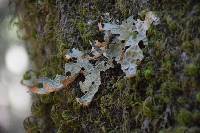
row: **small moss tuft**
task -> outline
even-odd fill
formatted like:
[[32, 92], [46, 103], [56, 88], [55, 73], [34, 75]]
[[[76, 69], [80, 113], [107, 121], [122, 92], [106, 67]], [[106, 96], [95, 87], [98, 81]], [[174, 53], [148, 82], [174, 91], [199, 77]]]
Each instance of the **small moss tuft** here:
[[45, 111], [44, 110], [45, 106], [40, 102], [34, 102], [31, 107], [31, 111], [34, 116], [41, 117], [44, 115]]
[[149, 68], [144, 71], [144, 75], [147, 80], [151, 79], [153, 75], [153, 69], [151, 68]]
[[199, 68], [194, 64], [190, 64], [186, 65], [186, 66], [184, 70], [185, 74], [189, 76], [194, 76], [194, 77], [198, 75], [199, 73]]
[[125, 88], [126, 84], [124, 79], [122, 79], [116, 83], [116, 85], [117, 89], [122, 90]]
[[199, 102], [200, 104], [200, 93], [199, 91], [196, 95], [196, 99], [198, 103]]
[[62, 116], [64, 120], [69, 121], [73, 119], [71, 112], [69, 110], [65, 110], [62, 112]]
[[173, 20], [171, 16], [167, 15], [166, 17], [166, 21], [168, 25], [170, 30], [173, 31], [174, 31], [178, 28], [177, 27], [176, 21]]
[[28, 71], [24, 73], [23, 78], [25, 80], [30, 80], [31, 78], [30, 72]]
[[177, 116], [177, 120], [180, 125], [184, 125], [187, 126], [192, 124], [192, 113], [189, 111], [185, 109], [181, 109], [178, 114]]
[[175, 133], [185, 133], [187, 131], [187, 127], [182, 126], [180, 127], [176, 127], [175, 129]]

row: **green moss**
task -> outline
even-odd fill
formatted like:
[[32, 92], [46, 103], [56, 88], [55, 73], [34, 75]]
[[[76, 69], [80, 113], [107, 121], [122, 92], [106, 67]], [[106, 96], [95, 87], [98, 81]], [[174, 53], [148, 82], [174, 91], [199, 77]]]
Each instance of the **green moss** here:
[[199, 75], [199, 70], [198, 66], [197, 66], [194, 64], [188, 64], [187, 66], [186, 64], [184, 71], [186, 75], [190, 76], [194, 76], [194, 77], [198, 75]]
[[64, 120], [69, 121], [73, 119], [71, 112], [69, 110], [65, 110], [62, 112], [62, 116]]
[[189, 103], [187, 98], [183, 97], [179, 97], [177, 100], [178, 103], [182, 105], [188, 104]]
[[198, 127], [191, 127], [188, 131], [188, 133], [199, 133], [200, 132], [200, 128]]
[[61, 110], [60, 109], [60, 105], [58, 104], [54, 104], [51, 109], [51, 115], [50, 113], [51, 118], [56, 126], [57, 127], [59, 127], [60, 123], [61, 119], [62, 121], [62, 116], [60, 112]]
[[198, 103], [199, 102], [200, 104], [200, 93], [199, 91], [196, 95], [196, 99]]
[[189, 111], [185, 109], [181, 109], [178, 114], [177, 116], [177, 120], [180, 125], [186, 125], [187, 126], [192, 124], [192, 113]]
[[181, 91], [181, 89], [179, 83], [176, 81], [167, 81], [163, 83], [162, 83], [160, 88], [162, 92], [162, 94], [166, 96], [170, 96], [176, 94], [176, 93]]
[[172, 16], [167, 15], [166, 18], [165, 18], [168, 25], [171, 31], [175, 31], [177, 28], [176, 20], [175, 22], [171, 17]]
[[199, 125], [200, 123], [200, 112], [199, 111], [195, 111], [194, 113], [193, 111], [192, 117], [195, 124]]
[[117, 6], [120, 10], [123, 15], [123, 16], [127, 17], [130, 12], [130, 8], [129, 10], [126, 6], [126, 1], [121, 0], [117, 0]]
[[151, 79], [153, 75], [153, 69], [151, 68], [149, 68], [144, 71], [144, 75], [147, 80]]
[[87, 29], [87, 24], [83, 22], [79, 22], [77, 23], [76, 24], [76, 25], [78, 29], [81, 33], [84, 33]]
[[61, 120], [60, 125], [58, 129], [57, 133], [62, 133], [77, 132], [81, 132], [80, 127], [80, 126], [72, 121], [68, 122], [64, 121], [62, 121]]
[[137, 122], [138, 121], [142, 120], [145, 118], [143, 117], [152, 118], [154, 114], [154, 113], [152, 109], [152, 107], [150, 103], [148, 102], [150, 101], [143, 101], [142, 103], [138, 102], [134, 103], [134, 106], [132, 107], [136, 108], [138, 113], [135, 118]]
[[122, 79], [116, 83], [116, 85], [117, 89], [122, 90], [126, 87], [126, 81], [123, 79]]
[[172, 62], [169, 58], [169, 60], [163, 62], [162, 66], [165, 71], [170, 71], [172, 68]]
[[29, 71], [28, 71], [24, 73], [23, 78], [24, 80], [28, 80], [31, 79], [31, 76]]
[[173, 132], [171, 128], [167, 128], [169, 129], [163, 129], [158, 132], [160, 133], [172, 133]]
[[40, 95], [40, 101], [45, 104], [52, 103], [52, 94], [47, 94], [43, 95]]
[[39, 128], [37, 124], [35, 122], [35, 118], [31, 116], [29, 117], [28, 117], [24, 120], [23, 124], [25, 129], [28, 133], [38, 133], [39, 132]]
[[183, 41], [181, 48], [182, 46], [182, 49], [189, 53], [191, 53], [193, 50], [193, 44], [189, 41], [185, 41], [184, 43]]
[[147, 32], [147, 35], [150, 37], [154, 36], [152, 37], [159, 35], [155, 32], [157, 32], [156, 28], [152, 25], [151, 25]]
[[158, 99], [162, 102], [160, 103], [169, 104], [171, 103], [171, 98], [168, 96], [163, 96]]
[[34, 116], [41, 117], [43, 116], [45, 112], [44, 109], [45, 107], [42, 103], [38, 102], [34, 102], [31, 107], [31, 111]]
[[137, 14], [139, 15], [141, 20], [145, 20], [145, 18], [147, 10], [143, 10]]
[[[84, 48], [87, 49], [90, 45], [90, 41], [94, 40], [93, 39], [93, 37], [95, 33], [94, 28], [95, 29], [94, 27], [89, 25], [83, 21], [77, 21], [79, 22], [75, 22], [75, 27], [77, 28], [80, 33], [81, 38], [83, 42]], [[94, 29], [92, 29], [93, 27]]]
[[179, 127], [175, 128], [175, 133], [185, 133], [187, 131], [187, 127]]

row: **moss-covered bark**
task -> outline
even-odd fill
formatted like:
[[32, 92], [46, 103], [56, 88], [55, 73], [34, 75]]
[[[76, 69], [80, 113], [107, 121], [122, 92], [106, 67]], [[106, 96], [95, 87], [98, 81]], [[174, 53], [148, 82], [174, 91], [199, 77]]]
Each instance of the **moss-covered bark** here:
[[121, 20], [131, 15], [137, 18], [143, 18], [142, 11], [147, 10], [156, 11], [162, 22], [157, 26], [152, 26], [148, 32], [149, 45], [143, 49], [145, 57], [138, 69], [137, 74], [134, 78], [128, 79], [123, 78], [124, 74], [120, 69], [120, 65], [101, 73], [102, 80], [102, 84], [92, 103], [89, 107], [82, 107], [75, 101], [75, 97], [80, 94], [76, 83], [70, 88], [47, 95], [33, 95], [34, 101], [32, 107], [32, 116], [28, 117], [24, 122], [24, 126], [27, 132], [33, 133], [38, 132], [51, 133], [55, 132], [59, 133], [72, 132], [153, 132], [175, 132], [180, 133], [185, 132], [196, 133], [200, 132], [200, 73], [200, 2], [197, 0], [162, 0], [152, 0], [150, 1], [144, 0], [44, 0], [15, 0], [20, 19], [19, 24], [20, 29], [25, 31], [24, 38], [29, 44], [29, 51], [31, 59], [35, 62], [38, 76], [45, 76], [52, 77], [56, 74], [64, 74], [64, 67], [65, 61], [63, 58], [66, 49], [76, 47], [83, 50], [90, 49], [89, 40], [93, 40], [97, 39], [102, 42], [102, 37], [97, 28], [98, 18], [104, 13], [108, 12], [115, 18]]

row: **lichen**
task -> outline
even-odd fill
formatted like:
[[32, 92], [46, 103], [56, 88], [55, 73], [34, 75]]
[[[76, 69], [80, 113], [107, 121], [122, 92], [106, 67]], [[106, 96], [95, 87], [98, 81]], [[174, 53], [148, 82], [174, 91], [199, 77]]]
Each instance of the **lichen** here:
[[[108, 62], [103, 61], [99, 62], [97, 61], [94, 65], [89, 62], [89, 56], [83, 56], [83, 53], [75, 49], [72, 49], [72, 52], [67, 53], [65, 57], [69, 60], [72, 59], [72, 62], [70, 63], [66, 63], [65, 68], [65, 73], [69, 73], [70, 75], [74, 75], [82, 71], [82, 72], [85, 77], [85, 81], [83, 82], [80, 81], [80, 88], [81, 90], [84, 94], [85, 95], [80, 98], [76, 98], [76, 99], [80, 104], [85, 106], [89, 105], [97, 91], [101, 83], [100, 71], [101, 72], [103, 72], [113, 66], [108, 63]], [[77, 62], [73, 62], [74, 59]]]
[[[112, 34], [120, 35], [116, 38], [121, 41], [125, 41], [125, 43], [123, 44], [119, 44], [123, 46], [117, 46], [120, 47], [113, 50], [116, 50], [111, 52], [117, 53], [115, 52], [119, 53], [115, 56], [115, 60], [119, 63], [121, 64], [122, 69], [125, 73], [127, 77], [133, 77], [136, 73], [138, 63], [143, 59], [143, 53], [140, 47], [139, 48], [139, 43], [142, 43], [142, 45], [147, 45], [148, 42], [147, 41], [146, 33], [152, 23], [154, 23], [156, 26], [159, 22], [159, 18], [155, 16], [156, 15], [152, 12], [147, 12], [144, 21], [139, 20], [141, 19], [134, 20], [132, 15], [125, 20], [121, 22], [123, 23], [120, 25], [114, 23], [103, 23], [104, 26], [103, 29], [101, 29], [101, 25], [99, 30], [104, 30], [106, 33], [109, 32]], [[110, 54], [112, 55], [113, 54], [109, 51], [108, 55], [109, 54]]]
[[[69, 62], [65, 66], [65, 74], [70, 78], [66, 78], [60, 75], [56, 75], [55, 79], [53, 80], [46, 78], [47, 77], [37, 79], [36, 84], [42, 84], [42, 87], [31, 87], [31, 92], [39, 94], [47, 94], [51, 92], [58, 91], [62, 89], [69, 84], [66, 84], [67, 80], [71, 80], [71, 77], [76, 77], [77, 74], [82, 73], [85, 77], [85, 81], [83, 82], [80, 81], [80, 89], [85, 95], [80, 98], [75, 98], [81, 105], [88, 106], [91, 102], [98, 89], [101, 84], [100, 72], [103, 72], [113, 66], [112, 61], [114, 57], [116, 61], [121, 64], [121, 68], [125, 73], [127, 77], [133, 77], [136, 73], [136, 69], [138, 62], [142, 60], [143, 56], [142, 51], [139, 46], [140, 41], [147, 41], [146, 32], [152, 22], [158, 23], [159, 19], [151, 12], [147, 12], [144, 22], [139, 20], [135, 21], [131, 16], [126, 20], [122, 21], [122, 24], [120, 25], [104, 23], [104, 27], [102, 30], [101, 24], [99, 24], [100, 28], [100, 31], [103, 30], [112, 34], [119, 34], [118, 40], [125, 40], [125, 45], [121, 43], [116, 45], [124, 45], [118, 47], [124, 47], [120, 50], [124, 50], [121, 53], [115, 49], [113, 50], [115, 57], [110, 53], [112, 52], [106, 53], [108, 44], [105, 42], [102, 43], [96, 40], [95, 44], [92, 48], [91, 52], [94, 57], [87, 55], [83, 54], [87, 52], [82, 52], [74, 48], [68, 51], [69, 52], [65, 55], [65, 59]], [[101, 61], [97, 59], [102, 56], [107, 57], [107, 61]], [[96, 61], [95, 65], [90, 63], [91, 59]], [[134, 39], [133, 32], [139, 32]], [[84, 28], [84, 25], [81, 27]]]

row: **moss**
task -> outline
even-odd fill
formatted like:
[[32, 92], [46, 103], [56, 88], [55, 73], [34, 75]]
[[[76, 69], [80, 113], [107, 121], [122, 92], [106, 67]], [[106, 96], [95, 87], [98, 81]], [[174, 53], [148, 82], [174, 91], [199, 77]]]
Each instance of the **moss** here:
[[90, 41], [92, 41], [93, 35], [91, 31], [89, 26], [87, 26], [89, 25], [84, 22], [80, 21], [81, 22], [77, 22], [76, 25], [76, 26], [80, 33], [81, 37], [83, 41], [83, 44], [87, 46], [85, 46], [86, 48], [90, 46]]
[[31, 74], [30, 76], [29, 72], [27, 72], [23, 75], [23, 79], [26, 80], [32, 79], [31, 78]]
[[156, 28], [154, 27], [156, 26], [151, 25], [147, 32], [148, 37], [152, 37], [153, 35], [153, 37], [158, 35], [157, 32]]
[[198, 103], [199, 102], [200, 104], [200, 93], [199, 91], [196, 95], [196, 99]]
[[167, 128], [169, 129], [163, 129], [158, 132], [160, 133], [172, 133], [173, 132], [171, 128]]
[[72, 122], [61, 121], [60, 126], [58, 129], [57, 133], [61, 133], [76, 132], [81, 132], [79, 125], [78, 125], [71, 121]]
[[167, 81], [161, 84], [161, 88], [160, 88], [163, 94], [163, 95], [168, 96], [174, 95], [181, 91], [181, 89], [179, 83], [176, 81]]
[[153, 75], [153, 69], [151, 68], [149, 68], [144, 71], [144, 75], [147, 80], [151, 79]]
[[178, 103], [182, 105], [185, 105], [189, 103], [188, 99], [185, 97], [179, 97], [177, 100]]
[[186, 41], [182, 43], [182, 49], [189, 53], [191, 53], [193, 50], [193, 45], [190, 41]]
[[143, 101], [142, 103], [136, 102], [133, 107], [135, 107], [136, 108], [138, 113], [135, 118], [137, 121], [141, 121], [144, 120], [144, 117], [151, 118], [153, 117], [154, 113], [150, 102], [148, 101]]
[[69, 110], [65, 110], [62, 112], [62, 116], [64, 120], [69, 121], [73, 119], [73, 117], [70, 111]]
[[168, 25], [171, 31], [175, 31], [177, 28], [176, 20], [175, 22], [171, 17], [172, 16], [167, 15], [166, 18], [165, 18]]
[[195, 111], [194, 113], [193, 111], [192, 117], [195, 124], [198, 125], [200, 124], [200, 112], [199, 111]]
[[122, 79], [116, 83], [116, 85], [117, 89], [122, 90], [126, 87], [126, 81], [123, 79]]
[[199, 70], [198, 66], [197, 66], [194, 64], [189, 64], [185, 67], [184, 71], [186, 75], [190, 76], [194, 76], [194, 77], [198, 75], [199, 75]]
[[37, 124], [35, 123], [36, 119], [32, 116], [29, 116], [31, 117], [28, 117], [25, 119], [23, 124], [26, 131], [32, 133], [38, 133], [39, 132], [39, 128]]
[[185, 109], [181, 109], [178, 114], [177, 116], [177, 120], [180, 125], [186, 125], [187, 126], [192, 124], [192, 113], [189, 111]]
[[139, 15], [139, 16], [141, 20], [145, 20], [145, 17], [147, 10], [143, 10], [137, 14]]
[[117, 0], [117, 6], [120, 10], [123, 15], [123, 16], [127, 17], [130, 13], [130, 9], [126, 8], [126, 1], [121, 0]]
[[52, 103], [52, 94], [44, 94], [46, 95], [41, 95], [40, 97], [40, 101], [45, 104]]
[[58, 104], [56, 104], [52, 106], [51, 111], [51, 115], [50, 113], [51, 117], [51, 118], [56, 126], [57, 128], [58, 126], [59, 128], [60, 122], [62, 119], [62, 117], [60, 111], [60, 105]]
[[199, 133], [200, 132], [200, 128], [198, 127], [191, 127], [188, 131], [188, 133]]
[[44, 113], [44, 108], [45, 108], [43, 104], [39, 102], [34, 102], [31, 107], [31, 110], [32, 114], [38, 117], [42, 117], [43, 116], [45, 112]]
[[175, 133], [183, 133], [187, 132], [187, 127], [178, 127], [175, 129]]
[[172, 62], [169, 58], [169, 60], [163, 62], [162, 66], [164, 71], [168, 71], [167, 72], [171, 71], [172, 67]]

